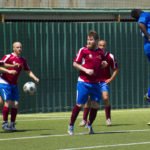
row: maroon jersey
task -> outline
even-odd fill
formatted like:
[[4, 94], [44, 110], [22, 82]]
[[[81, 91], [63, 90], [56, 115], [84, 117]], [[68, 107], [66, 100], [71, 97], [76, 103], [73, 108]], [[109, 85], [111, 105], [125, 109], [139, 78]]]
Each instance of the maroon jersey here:
[[74, 58], [74, 62], [76, 62], [80, 64], [84, 67], [88, 69], [92, 69], [94, 70], [94, 74], [93, 75], [89, 75], [82, 71], [79, 72], [79, 76], [78, 81], [88, 82], [92, 83], [96, 83], [100, 80], [98, 80], [99, 74], [98, 76], [99, 72], [99, 69], [101, 65], [102, 59], [104, 58], [104, 54], [102, 50], [101, 52], [101, 49], [91, 50], [86, 47], [82, 47], [79, 51], [75, 59]]
[[108, 65], [106, 68], [100, 69], [99, 78], [99, 80], [102, 81], [100, 82], [105, 81], [111, 77], [111, 69], [114, 70], [118, 68], [118, 65], [115, 58], [114, 59], [114, 55], [108, 52], [106, 52], [105, 55], [105, 60], [107, 61]]
[[19, 67], [11, 68], [7, 68], [10, 70], [16, 70], [17, 72], [17, 74], [13, 75], [12, 74], [4, 73], [1, 74], [1, 78], [8, 82], [10, 84], [17, 84], [17, 81], [19, 76], [22, 69], [26, 71], [29, 71], [30, 69], [27, 63], [26, 62], [26, 61], [23, 57], [17, 56], [13, 53], [6, 55], [2, 58], [2, 61], [9, 64], [13, 64], [17, 63], [21, 65]]

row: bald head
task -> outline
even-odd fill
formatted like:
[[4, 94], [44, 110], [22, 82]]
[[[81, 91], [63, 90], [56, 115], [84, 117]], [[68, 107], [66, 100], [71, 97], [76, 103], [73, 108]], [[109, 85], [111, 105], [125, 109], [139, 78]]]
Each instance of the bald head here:
[[21, 45], [22, 46], [21, 42], [18, 41], [13, 43], [13, 48], [17, 46], [15, 45]]
[[19, 56], [21, 54], [22, 50], [22, 46], [21, 42], [17, 42], [19, 41], [13, 43], [13, 52], [17, 55]]
[[99, 48], [104, 50], [105, 51], [106, 50], [106, 46], [107, 44], [105, 40], [101, 40], [98, 42], [98, 46]]

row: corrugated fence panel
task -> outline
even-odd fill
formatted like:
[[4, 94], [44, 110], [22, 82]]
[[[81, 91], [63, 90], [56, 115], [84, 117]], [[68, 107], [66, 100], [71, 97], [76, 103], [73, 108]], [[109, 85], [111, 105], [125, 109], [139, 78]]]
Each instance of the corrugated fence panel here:
[[76, 91], [77, 71], [72, 66], [73, 59], [80, 48], [86, 44], [86, 37], [89, 30], [96, 30], [99, 34], [101, 38], [107, 40], [108, 44], [108, 50], [116, 56], [120, 69], [118, 77], [110, 84], [110, 97], [112, 105], [112, 108], [116, 109], [121, 108], [130, 108], [149, 107], [143, 100], [143, 95], [146, 91], [149, 82], [149, 66], [143, 51], [143, 40], [140, 34], [137, 24], [135, 23], [99, 22], [79, 23], [81, 22], [65, 22], [67, 23], [59, 22], [17, 22], [15, 23], [6, 23], [0, 24], [0, 33], [1, 37], [0, 50], [0, 58], [5, 54], [12, 52], [12, 43], [18, 40], [22, 42], [23, 46], [23, 54], [27, 59], [30, 66], [33, 71], [40, 79], [40, 83], [38, 86], [38, 91], [36, 95], [32, 96], [25, 95], [22, 91], [22, 87], [25, 82], [31, 80], [24, 74], [22, 74], [19, 83], [21, 96], [20, 103], [20, 112], [24, 113], [27, 112], [39, 112], [62, 111], [69, 111], [75, 103]]

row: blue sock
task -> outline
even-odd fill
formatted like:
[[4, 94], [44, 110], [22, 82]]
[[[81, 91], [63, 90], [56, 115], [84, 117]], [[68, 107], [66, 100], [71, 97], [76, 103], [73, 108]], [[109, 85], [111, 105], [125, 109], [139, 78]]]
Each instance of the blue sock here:
[[150, 86], [148, 89], [148, 97], [150, 97]]

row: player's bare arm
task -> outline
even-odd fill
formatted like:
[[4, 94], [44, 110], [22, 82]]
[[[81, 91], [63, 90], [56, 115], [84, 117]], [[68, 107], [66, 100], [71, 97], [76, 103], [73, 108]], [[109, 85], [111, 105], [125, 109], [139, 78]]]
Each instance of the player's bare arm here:
[[27, 71], [27, 73], [31, 79], [32, 78], [36, 83], [39, 83], [39, 78], [35, 76], [33, 72], [31, 71]]
[[0, 71], [2, 71], [2, 72], [14, 75], [17, 73], [16, 70], [9, 70], [3, 67], [0, 67]]
[[146, 26], [142, 23], [139, 23], [140, 30], [141, 30], [143, 34], [144, 32], [144, 36], [150, 41], [150, 35], [147, 31], [147, 30]]
[[21, 65], [17, 63], [13, 64], [4, 63], [4, 67], [8, 68], [12, 67], [16, 68], [14, 67], [19, 67]]
[[107, 83], [109, 83], [113, 81], [117, 75], [119, 71], [117, 67], [113, 72], [110, 78], [105, 81]]
[[94, 70], [92, 69], [88, 69], [82, 66], [82, 65], [75, 62], [74, 61], [73, 65], [75, 68], [79, 70], [84, 72], [89, 75], [93, 75], [94, 74]]

